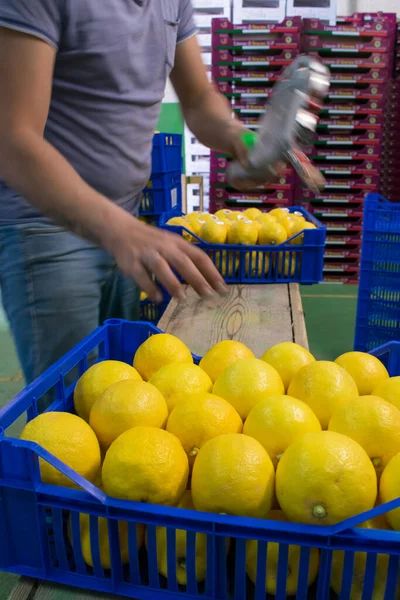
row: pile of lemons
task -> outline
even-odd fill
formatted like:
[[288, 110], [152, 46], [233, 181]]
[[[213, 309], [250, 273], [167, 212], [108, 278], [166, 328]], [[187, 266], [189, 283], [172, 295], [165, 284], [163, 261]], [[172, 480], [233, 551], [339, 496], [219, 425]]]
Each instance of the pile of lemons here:
[[191, 232], [206, 242], [212, 244], [229, 244], [250, 246], [257, 245], [278, 245], [295, 236], [290, 243], [302, 245], [304, 236], [300, 235], [306, 229], [315, 229], [315, 225], [307, 221], [300, 212], [291, 212], [286, 208], [276, 208], [268, 212], [263, 212], [256, 208], [249, 208], [243, 212], [222, 209], [214, 214], [194, 212], [182, 217], [173, 217], [166, 224], [185, 227], [188, 231], [183, 234], [188, 241], [198, 241], [188, 232]]
[[[78, 381], [74, 393], [75, 414], [52, 412], [42, 414], [27, 424], [21, 437], [39, 444], [113, 498], [177, 507], [206, 512], [313, 525], [332, 525], [400, 496], [400, 377], [390, 377], [384, 365], [376, 357], [355, 351], [344, 354], [333, 362], [316, 360], [308, 350], [292, 342], [278, 343], [257, 359], [249, 348], [237, 341], [222, 341], [213, 346], [196, 366], [188, 346], [171, 334], [157, 334], [150, 337], [137, 349], [132, 365], [108, 359], [89, 368]], [[276, 594], [279, 544], [270, 542], [266, 558], [266, 592]], [[300, 547], [289, 545], [286, 595], [295, 595], [300, 567]], [[367, 565], [366, 554], [358, 551], [355, 555], [351, 598], [361, 598]], [[176, 530], [176, 563], [177, 582], [186, 585], [186, 531]], [[168, 577], [167, 530], [160, 525], [156, 531], [158, 569], [163, 576]], [[207, 537], [199, 532], [196, 536], [196, 576], [199, 582], [206, 578]], [[389, 562], [388, 555], [377, 554], [378, 565], [373, 597], [383, 599]], [[107, 521], [98, 519], [101, 564], [107, 569], [111, 565]], [[73, 487], [72, 482], [45, 461], [40, 462], [44, 483]], [[361, 527], [400, 530], [400, 508], [375, 521], [364, 523]], [[89, 519], [87, 515], [81, 515], [81, 540], [83, 556], [88, 565], [93, 565]], [[344, 552], [334, 550], [331, 573], [331, 587], [339, 595], [344, 563]], [[248, 539], [246, 555], [247, 574], [254, 583], [257, 577], [258, 543]], [[127, 522], [120, 521], [119, 538], [122, 564], [129, 562]], [[315, 548], [310, 551], [309, 586], [316, 580], [319, 570], [319, 551]], [[137, 547], [147, 543], [144, 527], [137, 525]], [[232, 545], [227, 541], [227, 554]]]

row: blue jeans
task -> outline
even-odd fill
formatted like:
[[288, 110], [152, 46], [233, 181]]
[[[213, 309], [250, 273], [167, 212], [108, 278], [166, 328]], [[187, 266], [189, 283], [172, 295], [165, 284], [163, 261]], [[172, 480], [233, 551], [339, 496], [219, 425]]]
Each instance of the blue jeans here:
[[3, 304], [10, 326], [27, 384], [31, 382], [105, 320], [109, 318], [122, 318], [133, 320], [139, 319], [139, 291], [135, 284], [119, 271], [113, 258], [105, 251], [54, 225], [41, 223], [31, 223], [13, 226], [0, 226], [0, 282]]

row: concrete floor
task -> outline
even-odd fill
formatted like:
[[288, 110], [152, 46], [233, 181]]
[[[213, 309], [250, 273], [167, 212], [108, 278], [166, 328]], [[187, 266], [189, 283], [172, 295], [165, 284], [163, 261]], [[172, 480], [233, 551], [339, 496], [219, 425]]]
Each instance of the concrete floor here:
[[[333, 360], [342, 353], [353, 349], [354, 327], [356, 310], [357, 290], [356, 286], [328, 285], [302, 287], [301, 291], [311, 352], [315, 355], [317, 359]], [[0, 408], [12, 399], [23, 387], [23, 382], [18, 362], [5, 319], [0, 306]], [[17, 580], [16, 576], [0, 572], [0, 600], [7, 600], [8, 596]], [[18, 435], [24, 423], [20, 422], [7, 432], [11, 435]]]

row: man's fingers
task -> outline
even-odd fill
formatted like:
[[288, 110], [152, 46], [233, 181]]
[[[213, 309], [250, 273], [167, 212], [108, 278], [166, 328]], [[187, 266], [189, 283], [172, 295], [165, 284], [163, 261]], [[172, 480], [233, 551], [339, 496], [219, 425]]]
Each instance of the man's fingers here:
[[178, 252], [174, 249], [167, 257], [169, 263], [195, 291], [200, 297], [207, 297], [211, 296], [215, 293], [213, 289], [206, 280], [200, 271], [190, 258], [188, 257], [186, 253], [178, 251]]
[[223, 278], [217, 270], [211, 259], [207, 255], [207, 254], [195, 246], [188, 244], [189, 247], [185, 250], [189, 258], [211, 287], [213, 289], [222, 295], [226, 295], [228, 292], [228, 288]]
[[163, 296], [160, 290], [151, 278], [148, 272], [144, 266], [139, 263], [135, 263], [127, 273], [137, 284], [141, 290], [145, 292], [150, 300], [158, 303], [163, 300]]
[[166, 289], [171, 296], [181, 300], [185, 298], [184, 288], [172, 271], [168, 263], [169, 262], [173, 267], [172, 261], [168, 261], [158, 252], [155, 252], [145, 257], [143, 261], [147, 270], [153, 273], [162, 286]]

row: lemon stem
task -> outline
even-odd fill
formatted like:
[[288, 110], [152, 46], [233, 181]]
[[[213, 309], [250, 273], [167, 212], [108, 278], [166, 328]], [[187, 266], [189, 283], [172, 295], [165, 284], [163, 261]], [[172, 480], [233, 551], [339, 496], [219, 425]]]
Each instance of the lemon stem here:
[[375, 468], [379, 467], [381, 464], [381, 459], [378, 457], [372, 459], [372, 462]]
[[189, 452], [189, 456], [192, 457], [198, 456], [197, 455], [199, 451], [199, 448], [197, 447], [193, 447], [191, 451]]
[[186, 570], [186, 559], [184, 558], [179, 558], [177, 561], [179, 568]]
[[281, 453], [276, 454], [276, 460], [279, 462], [283, 454], [283, 452], [279, 452]]
[[326, 517], [327, 513], [326, 509], [321, 505], [315, 505], [313, 509], [313, 516], [317, 518], [318, 519]]

